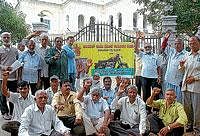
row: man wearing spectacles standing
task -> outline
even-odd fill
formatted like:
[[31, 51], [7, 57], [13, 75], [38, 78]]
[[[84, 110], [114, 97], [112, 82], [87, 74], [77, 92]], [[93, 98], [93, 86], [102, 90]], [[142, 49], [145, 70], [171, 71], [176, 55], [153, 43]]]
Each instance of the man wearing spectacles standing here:
[[[141, 78], [142, 86], [143, 96], [143, 100], [146, 101], [147, 99], [151, 94], [151, 89], [159, 84], [160, 84], [161, 80], [161, 75], [160, 62], [157, 54], [154, 54], [152, 51], [152, 47], [149, 43], [145, 43], [144, 46], [144, 52], [139, 50], [139, 39], [140, 37], [138, 33], [136, 37], [135, 53], [139, 55], [137, 56], [141, 58], [142, 68], [141, 72], [142, 80]], [[148, 112], [150, 112], [150, 109], [148, 109]]]

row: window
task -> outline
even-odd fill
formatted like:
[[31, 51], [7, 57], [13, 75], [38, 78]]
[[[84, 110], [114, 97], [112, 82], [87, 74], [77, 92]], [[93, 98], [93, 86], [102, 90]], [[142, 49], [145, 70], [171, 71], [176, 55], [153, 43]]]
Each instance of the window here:
[[69, 28], [69, 15], [66, 15], [66, 27]]
[[147, 27], [147, 16], [145, 15], [143, 15], [143, 29], [146, 29]]
[[79, 15], [78, 18], [78, 30], [81, 30], [84, 26], [84, 16], [83, 15]]
[[92, 16], [90, 18], [90, 31], [94, 32], [95, 30], [95, 18], [96, 17]]
[[133, 13], [133, 27], [136, 28], [137, 28], [137, 13]]
[[118, 27], [121, 28], [122, 26], [122, 14], [120, 13], [118, 13]]
[[43, 19], [43, 22], [47, 24], [48, 26], [48, 30], [50, 30], [50, 20], [48, 19]]

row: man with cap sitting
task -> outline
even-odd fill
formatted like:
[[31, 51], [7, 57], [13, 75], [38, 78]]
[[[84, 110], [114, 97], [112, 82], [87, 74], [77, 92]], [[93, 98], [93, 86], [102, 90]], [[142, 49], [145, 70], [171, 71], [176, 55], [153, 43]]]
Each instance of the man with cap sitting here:
[[47, 93], [48, 97], [47, 104], [51, 105], [54, 94], [59, 91], [59, 85], [60, 81], [58, 77], [59, 76], [54, 75], [50, 77], [50, 87], [45, 90]]
[[79, 100], [85, 104], [86, 105], [84, 110], [83, 113], [83, 120], [85, 128], [86, 134], [87, 135], [91, 135], [104, 136], [104, 135], [108, 136], [109, 134], [108, 123], [109, 125], [109, 118], [110, 112], [109, 107], [105, 99], [102, 98], [100, 94], [100, 88], [96, 87], [90, 90], [92, 91], [86, 96], [83, 96], [84, 94], [87, 90], [85, 89], [83, 89], [78, 93], [77, 98]]

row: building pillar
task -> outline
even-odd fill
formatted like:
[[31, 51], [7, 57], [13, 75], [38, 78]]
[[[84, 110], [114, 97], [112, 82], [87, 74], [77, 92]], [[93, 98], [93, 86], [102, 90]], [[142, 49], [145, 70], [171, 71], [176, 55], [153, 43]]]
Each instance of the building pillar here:
[[168, 44], [171, 44], [169, 45], [174, 46], [174, 43], [176, 36], [177, 29], [176, 31], [177, 22], [176, 24], [177, 16], [165, 16], [163, 17], [162, 18], [162, 33], [167, 33], [165, 32], [170, 31], [171, 33], [170, 38], [169, 36]]

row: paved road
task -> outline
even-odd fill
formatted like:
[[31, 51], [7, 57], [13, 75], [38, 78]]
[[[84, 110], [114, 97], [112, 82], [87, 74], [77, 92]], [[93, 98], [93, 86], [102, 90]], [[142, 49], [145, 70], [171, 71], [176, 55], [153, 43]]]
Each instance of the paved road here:
[[[0, 130], [0, 136], [12, 136], [10, 134], [5, 131], [1, 129]], [[0, 115], [0, 129], [2, 125], [4, 122], [6, 122], [3, 118], [1, 114]]]

